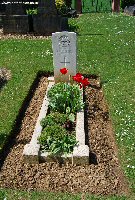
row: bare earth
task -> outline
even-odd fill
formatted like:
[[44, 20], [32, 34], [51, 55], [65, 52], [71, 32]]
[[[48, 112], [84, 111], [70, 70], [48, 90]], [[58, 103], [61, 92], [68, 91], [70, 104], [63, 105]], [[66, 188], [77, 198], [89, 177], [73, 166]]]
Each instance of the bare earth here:
[[0, 28], [0, 39], [4, 40], [5, 39], [48, 39], [51, 37], [49, 36], [42, 36], [34, 35], [33, 33], [23, 34], [3, 34], [3, 30], [4, 29]]
[[82, 166], [77, 166], [69, 164], [60, 166], [58, 163], [52, 163], [28, 164], [23, 162], [22, 152], [25, 144], [29, 142], [33, 133], [35, 123], [38, 116], [40, 107], [41, 107], [43, 98], [47, 87], [47, 77], [42, 76], [36, 88], [33, 96], [30, 101], [26, 111], [21, 125], [21, 129], [18, 133], [16, 138], [14, 138], [13, 146], [5, 159], [4, 163], [2, 166], [0, 174], [0, 188], [8, 188], [44, 191], [55, 191], [70, 192], [74, 193], [79, 192], [86, 192], [99, 195], [108, 195], [112, 194], [121, 195], [127, 195], [129, 191], [119, 163], [112, 125], [109, 116], [108, 108], [105, 102], [102, 90], [99, 86], [97, 78], [90, 78], [91, 85], [85, 90], [85, 94], [84, 96], [86, 101], [85, 116], [85, 121], [86, 139], [87, 143], [90, 147], [90, 164]]

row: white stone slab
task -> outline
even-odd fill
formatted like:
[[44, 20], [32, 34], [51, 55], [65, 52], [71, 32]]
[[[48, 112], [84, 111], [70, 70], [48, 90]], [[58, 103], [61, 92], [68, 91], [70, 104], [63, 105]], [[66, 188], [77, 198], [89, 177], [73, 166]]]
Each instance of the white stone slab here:
[[76, 140], [78, 141], [79, 145], [85, 145], [85, 138], [84, 123], [84, 112], [82, 111], [77, 113], [76, 128]]
[[[26, 160], [26, 161], [30, 159], [30, 162], [34, 162], [34, 159], [36, 163], [37, 162], [39, 155], [40, 145], [38, 143], [38, 137], [41, 135], [42, 127], [40, 124], [41, 120], [46, 116], [48, 109], [49, 101], [47, 95], [48, 91], [54, 84], [54, 82], [50, 81], [49, 82], [45, 96], [43, 100], [42, 106], [39, 114], [35, 128], [31, 139], [30, 143], [25, 145], [23, 152], [24, 160]], [[30, 156], [32, 157], [33, 155], [33, 158], [30, 158]]]
[[[84, 122], [84, 109], [83, 109], [78, 112], [77, 113], [76, 119], [77, 117], [76, 122], [76, 140], [77, 140], [79, 145], [85, 145], [85, 137]], [[81, 99], [83, 103], [83, 89], [81, 89], [81, 95], [82, 99]]]
[[[69, 79], [69, 75], [73, 76], [76, 75], [76, 69], [77, 65], [76, 58], [76, 33], [72, 32], [62, 31], [64, 32], [57, 32], [52, 34], [52, 40], [53, 56], [54, 74], [55, 83], [56, 83], [62, 80], [63, 81], [68, 81]], [[68, 69], [68, 73], [65, 75], [61, 76], [60, 69], [62, 68], [66, 68]]]
[[45, 97], [43, 101], [43, 102], [38, 118], [34, 131], [30, 144], [31, 142], [33, 146], [34, 142], [36, 145], [38, 142], [38, 137], [40, 136], [42, 129], [42, 125], [41, 127], [40, 121], [46, 116], [48, 109], [49, 101], [47, 95], [48, 91], [54, 84], [54, 82], [49, 82], [49, 83], [46, 93]]

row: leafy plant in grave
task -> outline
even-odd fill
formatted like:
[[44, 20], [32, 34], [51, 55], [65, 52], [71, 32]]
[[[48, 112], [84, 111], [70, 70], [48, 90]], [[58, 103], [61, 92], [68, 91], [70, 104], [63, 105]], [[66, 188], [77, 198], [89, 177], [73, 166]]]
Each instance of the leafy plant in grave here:
[[74, 113], [74, 114], [78, 111], [82, 109], [84, 105], [81, 99], [81, 92], [78, 85], [72, 85], [65, 83], [57, 83], [48, 91], [49, 105], [49, 106], [52, 111], [56, 111], [62, 113]]
[[58, 124], [63, 127], [67, 129], [68, 130], [72, 130], [75, 125], [75, 117], [73, 113], [70, 114], [70, 115], [62, 113], [57, 112], [53, 112], [49, 114], [44, 118], [42, 119], [40, 123], [43, 128], [43, 129], [47, 126], [53, 126], [54, 124]]
[[[52, 111], [56, 111], [62, 113], [72, 113], [74, 114], [78, 111], [82, 109], [84, 105], [82, 101], [81, 92], [80, 88], [88, 86], [90, 84], [87, 78], [85, 78], [79, 73], [78, 73], [74, 76], [72, 76], [72, 81], [71, 78], [70, 74], [69, 76], [69, 83], [65, 83], [61, 82], [56, 84], [48, 91], [49, 105], [49, 106]], [[60, 73], [63, 75], [67, 74], [68, 70], [67, 68], [62, 68], [61, 70], [60, 68]], [[72, 83], [75, 82], [76, 84]]]
[[41, 150], [49, 152], [50, 154], [57, 155], [68, 154], [73, 152], [73, 149], [76, 144], [77, 144], [76, 139], [74, 134], [70, 134], [70, 136], [67, 132], [66, 129], [65, 129], [59, 125], [55, 124], [52, 126], [46, 126], [43, 130], [40, 137], [38, 139], [41, 146]]
[[[48, 91], [49, 105], [51, 113], [45, 118], [41, 121], [41, 124], [43, 128], [43, 130], [40, 137], [39, 138], [39, 143], [41, 144], [41, 148], [43, 151], [47, 151], [51, 154], [59, 155], [72, 153], [74, 147], [77, 143], [75, 136], [71, 131], [70, 129], [71, 125], [75, 120], [75, 116], [77, 112], [78, 111], [82, 109], [84, 105], [82, 101], [81, 92], [82, 92], [80, 89], [89, 85], [90, 84], [87, 78], [85, 78], [79, 73], [76, 74], [76, 75], [72, 77], [72, 82], [69, 75], [69, 83], [65, 83], [61, 82], [56, 84]], [[68, 71], [68, 69], [64, 68], [60, 69], [61, 75], [65, 75]], [[70, 130], [71, 134], [67, 134], [69, 133], [68, 129]], [[73, 84], [74, 81], [77, 84]]]

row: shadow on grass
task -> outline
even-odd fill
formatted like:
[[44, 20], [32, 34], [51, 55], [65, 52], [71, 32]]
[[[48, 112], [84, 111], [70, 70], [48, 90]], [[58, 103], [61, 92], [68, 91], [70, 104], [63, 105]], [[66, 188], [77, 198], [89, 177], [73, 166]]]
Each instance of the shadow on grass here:
[[28, 94], [24, 100], [22, 105], [17, 116], [13, 126], [12, 129], [12, 130], [8, 136], [8, 138], [5, 133], [1, 134], [0, 135], [0, 141], [6, 140], [2, 149], [1, 151], [0, 149], [0, 169], [1, 169], [6, 158], [9, 153], [11, 148], [16, 144], [16, 138], [19, 132], [20, 132], [22, 121], [25, 115], [25, 113], [30, 102], [32, 97], [33, 97], [35, 90], [37, 87], [39, 83], [39, 81], [42, 76], [46, 76], [46, 77], [54, 75], [50, 72], [45, 72], [39, 71], [37, 74], [37, 75], [31, 86], [29, 91]]
[[0, 80], [0, 93], [2, 89], [5, 85], [6, 85], [7, 81], [8, 80]]

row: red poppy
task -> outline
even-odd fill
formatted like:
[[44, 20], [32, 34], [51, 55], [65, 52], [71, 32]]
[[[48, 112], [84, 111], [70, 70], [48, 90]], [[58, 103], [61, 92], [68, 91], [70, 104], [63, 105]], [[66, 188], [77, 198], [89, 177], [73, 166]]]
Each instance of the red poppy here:
[[84, 78], [81, 82], [84, 87], [88, 86], [90, 83], [88, 80], [88, 78]]
[[76, 75], [72, 77], [74, 81], [75, 81], [79, 83], [83, 80], [83, 77], [81, 73], [77, 73]]
[[76, 76], [78, 77], [82, 77], [83, 78], [82, 74], [81, 73], [77, 73]]
[[68, 71], [68, 69], [66, 68], [62, 68], [61, 67], [60, 72], [65, 75]]
[[73, 80], [76, 81], [77, 81], [77, 77], [76, 76], [72, 76]]

